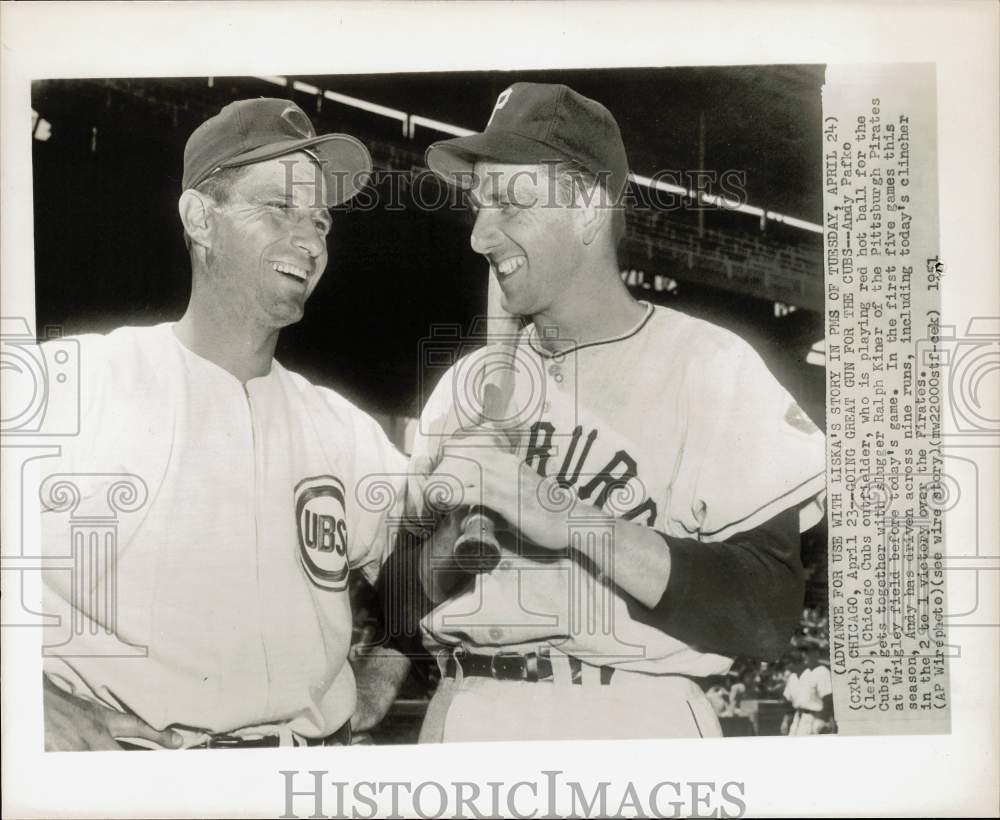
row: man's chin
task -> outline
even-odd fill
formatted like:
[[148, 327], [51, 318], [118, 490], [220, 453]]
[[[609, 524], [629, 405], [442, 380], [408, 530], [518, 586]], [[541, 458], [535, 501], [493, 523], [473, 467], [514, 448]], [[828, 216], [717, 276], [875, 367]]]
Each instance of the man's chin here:
[[270, 312], [270, 316], [273, 326], [278, 330], [300, 322], [304, 316], [304, 304], [294, 304], [284, 303], [274, 307]]
[[501, 304], [504, 310], [510, 314], [528, 320], [541, 311], [534, 305], [526, 301], [521, 302], [515, 301], [511, 301], [506, 304]]
[[517, 294], [501, 290], [501, 296], [500, 305], [503, 310], [511, 314], [524, 316], [531, 315], [525, 312], [526, 305], [524, 299], [518, 299]]

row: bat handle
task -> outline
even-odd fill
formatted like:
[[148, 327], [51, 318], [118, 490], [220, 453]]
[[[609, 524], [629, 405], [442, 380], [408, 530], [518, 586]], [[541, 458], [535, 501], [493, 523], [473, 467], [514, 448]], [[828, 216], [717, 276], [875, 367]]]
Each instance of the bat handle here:
[[462, 524], [462, 532], [456, 541], [453, 552], [456, 562], [460, 568], [471, 573], [492, 571], [500, 561], [500, 546], [496, 534], [497, 518], [491, 511], [481, 506], [472, 506]]

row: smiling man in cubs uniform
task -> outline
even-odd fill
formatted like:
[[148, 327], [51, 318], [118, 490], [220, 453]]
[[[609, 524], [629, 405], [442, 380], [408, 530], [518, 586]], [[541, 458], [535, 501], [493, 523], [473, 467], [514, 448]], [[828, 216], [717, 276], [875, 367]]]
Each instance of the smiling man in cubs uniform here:
[[[433, 561], [424, 564], [426, 586], [438, 606], [421, 621], [426, 644], [436, 650], [443, 677], [421, 732], [425, 741], [718, 736], [720, 726], [696, 679], [727, 673], [735, 655], [773, 656], [785, 649], [801, 609], [804, 589], [798, 534], [822, 515], [824, 439], [752, 349], [738, 337], [709, 323], [634, 299], [621, 281], [615, 250], [624, 228], [618, 203], [629, 173], [618, 125], [605, 107], [561, 85], [516, 84], [500, 94], [484, 132], [433, 144], [426, 155], [429, 167], [447, 181], [470, 187], [477, 214], [470, 241], [502, 288], [504, 309], [527, 320], [510, 360], [514, 376], [507, 409], [480, 434], [477, 403], [503, 354], [490, 346], [460, 361], [443, 376], [423, 410], [412, 465], [427, 511], [448, 510], [431, 539]], [[495, 567], [453, 587], [452, 551], [468, 504], [484, 506], [501, 517], [501, 559]]]
[[[347, 586], [349, 568], [363, 568], [372, 579], [389, 548], [384, 522], [394, 476], [406, 465], [376, 422], [331, 390], [312, 385], [273, 359], [279, 330], [299, 320], [325, 270], [332, 223], [329, 208], [346, 202], [364, 185], [372, 166], [365, 146], [346, 134], [316, 135], [305, 113], [286, 99], [257, 99], [234, 102], [196, 129], [186, 145], [179, 210], [192, 265], [192, 292], [187, 310], [177, 322], [80, 337], [81, 428], [58, 459], [48, 460], [42, 488], [44, 549], [48, 556], [72, 554], [85, 573], [54, 570], [45, 573], [45, 611], [60, 616], [60, 625], [46, 630], [46, 744], [49, 749], [119, 748], [122, 744], [222, 748], [345, 742], [357, 694], [347, 657], [353, 628]], [[71, 539], [79, 523], [107, 513], [104, 504], [127, 510], [118, 523], [116, 560], [89, 563], [88, 546]], [[110, 591], [111, 605], [94, 600], [87, 587]], [[389, 494], [367, 493], [371, 481]]]

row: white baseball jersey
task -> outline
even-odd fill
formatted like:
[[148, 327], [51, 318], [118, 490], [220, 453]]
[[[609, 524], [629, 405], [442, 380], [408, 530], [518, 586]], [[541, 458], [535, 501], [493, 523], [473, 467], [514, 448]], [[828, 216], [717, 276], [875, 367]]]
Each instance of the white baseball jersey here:
[[[610, 534], [585, 516], [592, 506], [677, 537], [713, 542], [756, 527], [794, 505], [803, 505], [800, 528], [812, 526], [822, 515], [825, 458], [823, 437], [746, 342], [719, 327], [666, 308], [648, 305], [640, 323], [620, 337], [582, 345], [554, 355], [540, 348], [530, 325], [517, 345], [515, 387], [507, 418], [518, 419], [518, 453], [530, 468], [573, 491], [544, 501], [566, 511], [571, 533], [587, 549], [610, 549]], [[727, 672], [732, 659], [704, 652], [632, 618], [617, 588], [573, 552], [543, 561], [507, 556], [493, 572], [479, 575], [470, 589], [438, 606], [422, 623], [429, 644], [462, 645], [473, 652], [534, 651], [541, 642], [586, 662], [651, 673], [703, 676]], [[474, 372], [497, 351], [488, 347], [462, 359], [442, 377], [423, 411], [413, 457], [429, 455], [436, 464], [445, 437], [459, 429], [472, 430], [476, 419]]]
[[797, 684], [793, 689], [793, 698], [788, 698], [796, 708], [819, 713], [823, 708], [823, 698], [832, 694], [832, 677], [829, 668], [821, 664], [811, 669], [805, 669], [798, 678]]
[[819, 717], [823, 707], [823, 698], [832, 694], [832, 677], [828, 667], [820, 665], [813, 669], [806, 669], [798, 676], [793, 673], [789, 678], [782, 696], [796, 709], [788, 732], [790, 736], [808, 736], [830, 731], [831, 723]]
[[784, 688], [781, 696], [795, 708], [799, 708], [800, 692], [800, 678], [798, 673], [790, 672], [787, 677]]
[[[156, 728], [181, 726], [204, 733], [279, 726], [312, 738], [330, 734], [350, 718], [355, 706], [355, 684], [347, 657], [353, 630], [346, 578], [350, 567], [361, 567], [373, 578], [388, 548], [386, 482], [401, 484], [406, 463], [374, 421], [333, 391], [315, 386], [273, 361], [269, 374], [243, 383], [222, 368], [190, 351], [175, 337], [171, 323], [80, 337], [82, 400], [81, 435], [64, 446], [61, 458], [45, 460], [42, 490], [43, 550], [48, 557], [74, 555], [76, 568], [45, 572], [45, 611], [62, 616], [61, 626], [46, 630], [46, 674], [77, 694], [134, 713]], [[117, 544], [116, 565], [101, 552], [109, 528], [98, 531], [101, 521], [113, 521]]]

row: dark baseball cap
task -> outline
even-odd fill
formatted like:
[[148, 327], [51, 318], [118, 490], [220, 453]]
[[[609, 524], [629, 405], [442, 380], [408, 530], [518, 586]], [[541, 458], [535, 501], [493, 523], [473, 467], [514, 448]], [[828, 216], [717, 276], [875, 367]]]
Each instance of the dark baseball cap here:
[[348, 201], [367, 183], [372, 167], [370, 153], [359, 140], [347, 134], [332, 133], [317, 136], [311, 121], [298, 105], [286, 99], [260, 98], [233, 102], [223, 107], [219, 113], [203, 123], [190, 135], [185, 148], [182, 190], [195, 187], [220, 169], [246, 165], [271, 159], [304, 150], [318, 160], [324, 172], [327, 184], [327, 206], [332, 207]]
[[605, 182], [613, 200], [617, 201], [624, 190], [629, 172], [627, 156], [618, 125], [612, 115], [603, 105], [576, 92], [563, 84], [514, 83], [499, 95], [490, 118], [482, 133], [436, 142], [427, 149], [426, 160], [429, 168], [447, 182], [461, 186], [471, 183], [474, 162], [482, 160], [514, 164], [544, 163], [573, 160]]

